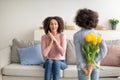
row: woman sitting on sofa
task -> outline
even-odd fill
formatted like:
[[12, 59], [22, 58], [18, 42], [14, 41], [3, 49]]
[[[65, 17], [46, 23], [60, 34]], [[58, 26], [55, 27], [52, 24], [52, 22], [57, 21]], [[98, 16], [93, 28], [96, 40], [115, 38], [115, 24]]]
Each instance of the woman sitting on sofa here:
[[66, 68], [67, 66], [65, 60], [66, 43], [66, 38], [64, 34], [62, 34], [64, 27], [64, 23], [62, 18], [57, 16], [53, 17], [47, 17], [43, 22], [43, 27], [46, 34], [42, 36], [41, 42], [42, 46], [42, 52], [45, 58], [47, 58], [44, 65], [45, 71], [45, 76], [44, 80], [51, 80], [51, 76], [53, 73], [53, 80], [59, 80], [60, 78], [60, 69], [62, 69], [62, 70]]

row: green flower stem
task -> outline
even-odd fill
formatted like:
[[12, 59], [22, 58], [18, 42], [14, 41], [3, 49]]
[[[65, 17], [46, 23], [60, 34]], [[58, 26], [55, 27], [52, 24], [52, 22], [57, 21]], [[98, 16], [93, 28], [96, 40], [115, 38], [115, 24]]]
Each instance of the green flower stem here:
[[[85, 56], [87, 64], [94, 64], [94, 66], [98, 69], [103, 69], [99, 66], [98, 66], [94, 59], [96, 59], [94, 58], [98, 55], [97, 51], [99, 48], [99, 44], [95, 45], [92, 44], [92, 43], [88, 43], [84, 45], [82, 49], [83, 52]], [[91, 76], [86, 76], [87, 80], [91, 80]]]

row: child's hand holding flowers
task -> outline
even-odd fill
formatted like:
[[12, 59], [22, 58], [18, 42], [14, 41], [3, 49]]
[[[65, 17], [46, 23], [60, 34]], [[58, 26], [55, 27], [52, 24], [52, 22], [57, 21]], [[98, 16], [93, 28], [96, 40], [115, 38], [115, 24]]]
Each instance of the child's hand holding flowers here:
[[87, 64], [88, 69], [87, 70], [88, 75], [87, 76], [86, 74], [87, 80], [91, 80], [90, 77], [91, 71], [92, 73], [93, 65], [98, 69], [100, 68], [96, 63], [94, 59], [96, 55], [97, 57], [99, 50], [99, 44], [101, 43], [102, 39], [102, 37], [100, 36], [98, 36], [92, 33], [90, 33], [86, 35], [85, 38], [85, 42], [86, 42], [83, 47], [82, 50], [85, 56]]

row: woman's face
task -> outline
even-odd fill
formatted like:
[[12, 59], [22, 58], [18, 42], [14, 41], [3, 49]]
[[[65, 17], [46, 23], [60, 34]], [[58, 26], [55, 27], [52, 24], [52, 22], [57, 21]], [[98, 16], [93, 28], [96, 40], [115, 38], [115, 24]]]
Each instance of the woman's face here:
[[53, 18], [50, 22], [50, 28], [51, 32], [57, 32], [58, 26], [58, 22], [54, 19]]

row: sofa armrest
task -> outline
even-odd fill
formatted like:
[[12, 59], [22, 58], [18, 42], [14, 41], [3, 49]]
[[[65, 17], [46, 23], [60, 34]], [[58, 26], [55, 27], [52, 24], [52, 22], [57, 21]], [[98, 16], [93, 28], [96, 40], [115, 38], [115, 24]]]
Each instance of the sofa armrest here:
[[10, 64], [11, 60], [10, 57], [11, 59], [11, 47], [10, 46], [1, 50], [0, 51], [0, 74], [1, 72], [2, 67], [6, 66], [6, 65]]

